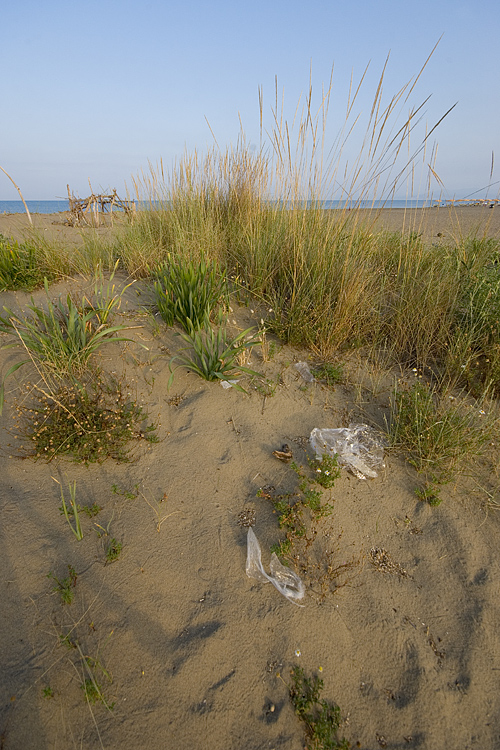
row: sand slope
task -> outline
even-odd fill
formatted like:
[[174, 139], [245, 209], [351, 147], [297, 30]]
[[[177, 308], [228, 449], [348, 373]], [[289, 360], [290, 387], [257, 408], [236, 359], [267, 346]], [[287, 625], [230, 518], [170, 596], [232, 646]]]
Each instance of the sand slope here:
[[[263, 361], [260, 346], [252, 354], [252, 366], [277, 385], [275, 395], [266, 397], [250, 386], [248, 396], [205, 381], [184, 370], [177, 370], [172, 388], [167, 390], [170, 358], [180, 344], [175, 332], [161, 326], [158, 335], [139, 308], [147, 296], [128, 290], [123, 320], [142, 327], [131, 332], [134, 342], [111, 345], [102, 351], [101, 366], [117, 375], [158, 424], [159, 444], [138, 441], [130, 464], [77, 465], [64, 460], [48, 464], [19, 457], [11, 419], [17, 382], [11, 381], [0, 426], [0, 525], [2, 626], [0, 638], [2, 749], [13, 750], [60, 748], [206, 748], [243, 750], [304, 747], [304, 730], [291, 709], [286, 685], [292, 665], [301, 665], [308, 676], [322, 667], [323, 697], [340, 704], [343, 718], [342, 732], [356, 748], [494, 749], [500, 746], [500, 634], [499, 516], [488, 510], [475, 481], [446, 487], [443, 504], [435, 509], [415, 498], [416, 474], [401, 458], [390, 453], [378, 478], [363, 482], [344, 469], [330, 494], [335, 510], [320, 529], [321, 543], [334, 550], [337, 564], [356, 562], [339, 589], [323, 598], [318, 580], [309, 580], [304, 609], [293, 605], [273, 587], [245, 576], [246, 530], [237, 523], [240, 511], [254, 508], [264, 564], [268, 568], [271, 545], [282, 537], [270, 501], [257, 497], [258, 488], [274, 486], [276, 492], [296, 492], [297, 476], [271, 453], [288, 442], [298, 463], [305, 465], [309, 432], [315, 427], [340, 427], [359, 420], [382, 427], [392, 381], [361, 361], [346, 363], [347, 382], [332, 389], [304, 382], [293, 365], [308, 354], [283, 346], [272, 361]], [[76, 480], [78, 502], [103, 506], [96, 519], [82, 518], [84, 539], [76, 542], [59, 510], [59, 489], [52, 476], [65, 483]], [[88, 675], [82, 655], [89, 658], [112, 710], [86, 704], [81, 685]], [[63, 606], [47, 573], [65, 577], [70, 563], [78, 574], [73, 604]], [[259, 322], [262, 311], [234, 309], [235, 331]], [[124, 544], [118, 561], [105, 565], [105, 545], [111, 536]], [[395, 566], [385, 573], [372, 563], [372, 549], [385, 550]], [[3, 294], [4, 303], [26, 305], [28, 294]], [[1, 373], [15, 354], [0, 350]], [[61, 635], [78, 644], [82, 652], [61, 643]], [[69, 288], [62, 284], [52, 287], [54, 297]], [[55, 696], [46, 698], [42, 691], [50, 686]]]

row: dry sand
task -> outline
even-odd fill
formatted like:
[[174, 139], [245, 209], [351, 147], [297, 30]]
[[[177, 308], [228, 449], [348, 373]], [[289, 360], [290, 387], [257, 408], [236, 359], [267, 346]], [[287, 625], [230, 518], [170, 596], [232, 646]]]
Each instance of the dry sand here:
[[[442, 243], [457, 241], [470, 235], [500, 237], [500, 205], [492, 209], [487, 206], [429, 208], [425, 209], [408, 209], [398, 208], [360, 211], [360, 218], [375, 231], [382, 229], [404, 233], [415, 232], [422, 235], [427, 242]], [[73, 228], [65, 225], [68, 213], [58, 214], [32, 214], [33, 227], [50, 241], [60, 241], [66, 243], [77, 244], [81, 242], [81, 236], [96, 231], [101, 235], [110, 237], [114, 234], [108, 217], [108, 225], [96, 228]], [[22, 240], [30, 226], [26, 214], [5, 214], [0, 214], [0, 235]], [[114, 218], [115, 226], [120, 224], [120, 215], [115, 213]]]
[[[257, 497], [258, 488], [274, 486], [277, 492], [296, 491], [295, 473], [272, 453], [288, 442], [298, 463], [306, 465], [307, 438], [314, 427], [338, 427], [359, 421], [383, 427], [392, 379], [356, 357], [346, 363], [347, 381], [332, 391], [317, 383], [306, 385], [293, 365], [308, 353], [282, 346], [272, 361], [264, 361], [260, 347], [253, 351], [252, 367], [277, 384], [275, 395], [265, 396], [250, 387], [247, 396], [179, 369], [168, 391], [169, 360], [180, 344], [172, 329], [155, 330], [140, 308], [147, 296], [129, 288], [122, 319], [134, 325], [133, 342], [112, 344], [102, 351], [101, 366], [117, 374], [158, 425], [159, 444], [137, 443], [132, 463], [83, 466], [63, 460], [48, 464], [18, 457], [12, 414], [17, 382], [29, 376], [21, 369], [8, 386], [4, 414], [0, 421], [1, 597], [1, 749], [10, 750], [90, 748], [255, 750], [272, 749], [301, 750], [305, 745], [303, 727], [293, 713], [287, 691], [291, 666], [300, 665], [308, 676], [321, 670], [323, 697], [340, 705], [343, 718], [341, 733], [361, 749], [490, 750], [500, 747], [500, 563], [500, 517], [486, 506], [484, 488], [491, 488], [491, 466], [485, 461], [483, 475], [445, 488], [443, 503], [435, 509], [415, 498], [416, 475], [401, 457], [390, 454], [378, 478], [362, 482], [344, 468], [331, 493], [334, 511], [321, 528], [320, 541], [334, 551], [337, 564], [357, 561], [338, 589], [322, 598], [318, 579], [308, 579], [304, 608], [295, 607], [273, 587], [245, 576], [246, 532], [237, 522], [244, 509], [253, 509], [265, 567], [269, 568], [269, 547], [282, 537], [269, 500]], [[76, 480], [78, 503], [103, 506], [96, 519], [82, 518], [84, 538], [77, 542], [59, 511], [59, 489], [53, 478], [66, 483]], [[81, 654], [89, 658], [112, 710], [85, 702], [81, 684], [88, 675]], [[73, 604], [63, 606], [48, 573], [64, 578], [71, 563], [78, 574]], [[258, 324], [263, 310], [234, 309], [234, 330]], [[103, 528], [124, 546], [117, 562], [105, 564]], [[384, 572], [372, 564], [372, 549], [385, 550], [395, 566]], [[30, 296], [4, 292], [2, 304], [25, 306]], [[21, 219], [1, 216], [0, 233], [9, 234]], [[497, 232], [500, 208], [488, 213], [489, 233]], [[0, 373], [14, 357], [10, 350], [0, 352]], [[50, 231], [76, 233], [36, 217]], [[82, 652], [61, 643], [61, 635], [69, 634]], [[77, 281], [51, 287], [55, 297]], [[447, 220], [432, 233], [455, 231]]]

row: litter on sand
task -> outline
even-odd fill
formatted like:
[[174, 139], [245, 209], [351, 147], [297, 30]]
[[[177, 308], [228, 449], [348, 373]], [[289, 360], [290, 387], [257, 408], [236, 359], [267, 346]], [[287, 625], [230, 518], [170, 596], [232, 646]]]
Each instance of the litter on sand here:
[[304, 606], [297, 601], [304, 597], [305, 587], [299, 576], [288, 568], [282, 565], [278, 559], [275, 553], [272, 554], [270, 564], [270, 576], [266, 573], [263, 567], [261, 559], [261, 549], [258, 541], [253, 529], [249, 526], [247, 538], [247, 551], [246, 572], [247, 576], [255, 579], [264, 583], [271, 582], [281, 594], [290, 601], [298, 606]]
[[315, 382], [315, 378], [310, 369], [309, 366], [306, 362], [299, 362], [295, 364], [295, 367], [305, 381], [309, 383]]
[[230, 388], [234, 385], [238, 383], [238, 380], [221, 380], [220, 382], [222, 387], [225, 389], [229, 389]]
[[377, 469], [384, 468], [384, 439], [372, 428], [363, 424], [351, 425], [347, 428], [330, 429], [313, 428], [310, 437], [310, 443], [316, 454], [317, 459], [321, 459], [324, 454], [337, 455], [338, 464], [346, 466], [360, 479], [373, 478], [378, 476]]

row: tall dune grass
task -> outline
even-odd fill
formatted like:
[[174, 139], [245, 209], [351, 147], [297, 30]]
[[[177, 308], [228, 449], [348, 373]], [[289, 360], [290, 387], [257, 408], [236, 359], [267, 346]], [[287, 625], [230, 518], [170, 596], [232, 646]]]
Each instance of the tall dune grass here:
[[[422, 121], [426, 101], [410, 104], [422, 71], [388, 99], [384, 91], [385, 65], [364, 121], [358, 110], [365, 74], [357, 84], [351, 83], [342, 123], [331, 137], [328, 121], [331, 111], [333, 77], [317, 98], [311, 83], [291, 120], [286, 118], [284, 100], [277, 86], [267, 129], [262, 92], [260, 98], [261, 143], [258, 149], [249, 146], [243, 133], [236, 144], [221, 150], [216, 142], [206, 153], [186, 153], [168, 172], [161, 161], [133, 179], [137, 199], [149, 203], [133, 223], [124, 227], [114, 245], [94, 238], [76, 252], [54, 252], [40, 244], [45, 267], [66, 273], [111, 268], [118, 257], [130, 276], [153, 276], [166, 262], [212, 260], [227, 272], [237, 287], [265, 301], [275, 317], [268, 324], [288, 343], [306, 345], [325, 358], [345, 347], [371, 347], [404, 364], [444, 371], [450, 379], [467, 376], [469, 383], [500, 384], [500, 336], [497, 318], [489, 313], [490, 300], [500, 298], [492, 276], [485, 271], [498, 261], [498, 243], [480, 238], [462, 238], [449, 246], [425, 244], [417, 231], [395, 235], [373, 230], [378, 210], [360, 208], [362, 200], [389, 199], [403, 187], [415, 183], [417, 171], [424, 171], [424, 180], [439, 185], [430, 138], [442, 118], [430, 126]], [[344, 200], [342, 209], [323, 211], [322, 200], [328, 198]], [[350, 143], [358, 144], [353, 156], [349, 156]], [[408, 228], [419, 230], [409, 216]], [[479, 322], [471, 323], [471, 313]]]
[[[206, 154], [188, 153], [166, 174], [162, 162], [134, 180], [137, 198], [150, 204], [124, 238], [119, 253], [129, 273], [146, 275], [168, 258], [181, 255], [195, 260], [207, 255], [225, 267], [246, 289], [266, 300], [275, 312], [274, 330], [288, 342], [308, 345], [326, 357], [338, 348], [389, 339], [394, 352], [424, 362], [447, 334], [442, 329], [442, 309], [450, 307], [453, 282], [447, 287], [442, 280], [442, 262], [432, 258], [433, 254], [403, 237], [399, 240], [370, 231], [378, 212], [359, 209], [362, 201], [383, 197], [390, 198], [414, 169], [417, 157], [425, 153], [432, 127], [417, 135], [419, 117], [425, 103], [411, 107], [409, 102], [419, 75], [386, 101], [384, 93], [384, 66], [364, 128], [357, 107], [365, 76], [357, 85], [351, 84], [344, 118], [330, 146], [328, 124], [333, 80], [316, 101], [311, 83], [291, 122], [286, 119], [283, 99], [277, 86], [269, 130], [264, 129], [263, 96], [260, 97], [261, 148], [253, 151], [242, 134], [237, 144], [222, 151], [216, 143]], [[433, 317], [416, 330], [411, 310], [417, 298]], [[345, 207], [332, 212], [321, 209], [324, 197], [342, 199]], [[346, 154], [353, 138], [360, 148], [350, 162]]]

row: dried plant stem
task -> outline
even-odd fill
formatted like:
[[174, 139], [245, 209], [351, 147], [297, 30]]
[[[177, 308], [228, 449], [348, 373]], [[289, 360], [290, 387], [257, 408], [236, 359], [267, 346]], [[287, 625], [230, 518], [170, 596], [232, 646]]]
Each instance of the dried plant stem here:
[[25, 208], [28, 218], [30, 225], [33, 225], [32, 219], [26, 203], [19, 187], [14, 181], [12, 177], [8, 174], [4, 168], [0, 166], [0, 170], [7, 176], [17, 190], [19, 194]]

